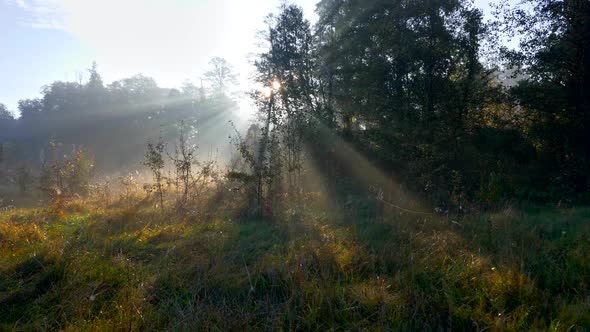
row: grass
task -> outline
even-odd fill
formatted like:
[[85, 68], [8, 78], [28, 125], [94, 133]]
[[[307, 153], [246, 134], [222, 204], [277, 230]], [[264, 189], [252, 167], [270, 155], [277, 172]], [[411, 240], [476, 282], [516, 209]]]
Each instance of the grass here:
[[205, 216], [162, 215], [157, 209], [121, 206], [104, 209], [82, 204], [68, 209], [62, 217], [53, 217], [49, 211], [41, 208], [5, 211], [0, 214], [0, 330], [401, 330], [529, 330], [584, 331], [590, 328], [590, 208], [507, 210], [491, 213], [459, 217], [418, 217], [390, 210], [383, 220], [354, 212], [355, 206], [330, 210], [318, 203], [297, 214], [287, 209], [272, 222], [240, 218], [229, 210]]

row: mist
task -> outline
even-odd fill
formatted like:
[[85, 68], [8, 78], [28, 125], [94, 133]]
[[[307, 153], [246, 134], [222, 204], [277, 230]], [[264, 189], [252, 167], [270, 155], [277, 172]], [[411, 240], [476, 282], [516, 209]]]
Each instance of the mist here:
[[97, 175], [108, 175], [136, 170], [140, 165], [147, 142], [162, 136], [171, 152], [178, 138], [179, 129], [184, 126], [187, 132], [187, 143], [197, 148], [200, 157], [217, 159], [222, 163], [229, 161], [231, 150], [229, 137], [246, 125], [248, 116], [253, 116], [251, 109], [244, 109], [239, 107], [240, 96], [235, 92], [236, 76], [231, 65], [220, 57], [211, 61], [211, 69], [203, 74], [208, 78], [206, 82], [194, 83], [188, 80], [182, 83], [180, 89], [160, 87], [154, 79], [140, 74], [104, 85], [96, 64], [88, 69], [87, 79], [74, 82], [54, 82], [44, 86], [41, 98], [20, 100], [18, 108], [20, 116], [2, 130], [1, 139], [10, 142], [4, 147], [8, 163], [13, 165], [22, 164], [35, 168], [39, 167], [41, 157], [50, 141], [57, 142], [61, 155], [76, 146], [83, 146], [94, 159]]

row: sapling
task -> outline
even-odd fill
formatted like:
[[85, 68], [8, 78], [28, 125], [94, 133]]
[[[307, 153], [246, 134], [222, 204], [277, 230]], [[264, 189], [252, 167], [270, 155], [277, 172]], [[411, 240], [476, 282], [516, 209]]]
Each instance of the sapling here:
[[190, 146], [187, 141], [186, 132], [184, 122], [181, 121], [180, 128], [179, 144], [175, 148], [174, 156], [169, 156], [173, 163], [175, 168], [177, 189], [181, 193], [177, 203], [179, 207], [184, 207], [186, 203], [191, 185], [192, 185], [194, 177], [192, 170], [192, 166], [197, 163], [196, 156], [196, 146]]
[[163, 191], [163, 171], [165, 164], [163, 156], [165, 145], [163, 140], [161, 132], [158, 140], [156, 143], [148, 142], [147, 149], [145, 154], [145, 158], [142, 164], [148, 167], [152, 173], [155, 183], [156, 191], [159, 198], [160, 206], [162, 213], [164, 208]]

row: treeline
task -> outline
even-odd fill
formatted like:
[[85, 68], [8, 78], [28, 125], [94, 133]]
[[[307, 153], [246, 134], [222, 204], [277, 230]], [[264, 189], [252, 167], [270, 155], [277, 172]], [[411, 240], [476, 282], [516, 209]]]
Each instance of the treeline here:
[[88, 79], [75, 82], [54, 82], [42, 88], [42, 98], [20, 100], [17, 107], [21, 117], [16, 118], [0, 103], [0, 136], [5, 162], [17, 167], [39, 169], [50, 142], [54, 142], [64, 154], [82, 147], [93, 156], [98, 170], [107, 174], [114, 171], [136, 169], [143, 158], [146, 141], [162, 134], [167, 141], [175, 140], [179, 133], [181, 121], [191, 129], [190, 144], [199, 144], [203, 151], [229, 146], [226, 137], [234, 131], [228, 121], [235, 118], [236, 103], [230, 96], [231, 85], [236, 83], [235, 76], [230, 65], [220, 57], [211, 60], [211, 70], [205, 73], [208, 87], [197, 86], [189, 81], [185, 82], [180, 89], [160, 88], [154, 79], [140, 74], [105, 85], [95, 64], [89, 70]]
[[[407, 1], [403, 0], [322, 0], [317, 4], [318, 23], [312, 27], [298, 6], [285, 4], [267, 20], [268, 28], [263, 35], [267, 46], [256, 61], [256, 81], [263, 87], [251, 94], [259, 109], [257, 121], [244, 136], [233, 135], [242, 159], [228, 175], [247, 184], [259, 210], [283, 193], [301, 194], [312, 164], [336, 192], [353, 177], [362, 178], [363, 186], [394, 202], [400, 192], [411, 192], [432, 205], [446, 209], [461, 209], [467, 206], [493, 207], [505, 201], [520, 200], [550, 203], [576, 203], [590, 200], [590, 145], [589, 74], [590, 2], [581, 0], [527, 0], [512, 5], [505, 0], [496, 6], [495, 19], [485, 23], [482, 12], [466, 0]], [[235, 105], [224, 91], [233, 77], [225, 62], [217, 58], [209, 75], [215, 90], [209, 94], [190, 84], [179, 90], [159, 88], [152, 79], [140, 75], [105, 86], [94, 67], [87, 82], [56, 82], [44, 88], [42, 98], [19, 102], [20, 118], [14, 119], [5, 111], [0, 111], [0, 139], [22, 154], [21, 160], [33, 159], [50, 137], [66, 144], [82, 144], [90, 149], [100, 161], [111, 160], [113, 168], [140, 160], [148, 137], [154, 137], [161, 128], [184, 120], [188, 125], [198, 115], [202, 129], [207, 128], [223, 139], [228, 136], [214, 125], [228, 122], [225, 113]], [[512, 50], [501, 44], [512, 37], [520, 44]], [[388, 187], [375, 181], [392, 180]]]
[[[303, 182], [301, 175], [307, 159], [322, 170], [326, 182], [343, 182], [355, 172], [353, 163], [360, 164], [362, 160], [345, 151], [358, 151], [378, 169], [365, 168], [364, 173], [381, 172], [399, 181], [378, 195], [395, 201], [397, 196], [393, 187], [415, 193], [424, 200], [444, 209], [461, 209], [467, 206], [492, 207], [510, 200], [558, 203], [572, 203], [590, 200], [590, 115], [588, 97], [589, 85], [590, 1], [526, 0], [514, 6], [505, 1], [497, 5], [495, 19], [485, 23], [482, 11], [465, 0], [408, 1], [402, 0], [321, 0], [317, 6], [318, 22], [313, 28], [296, 5], [283, 5], [279, 14], [270, 17], [265, 37], [267, 48], [257, 60], [257, 81], [265, 88], [253, 95], [259, 106], [260, 121], [237, 143], [246, 162], [241, 171], [232, 175], [249, 183], [261, 209], [280, 192], [298, 192]], [[501, 45], [511, 36], [521, 43], [514, 51]], [[364, 188], [376, 187], [369, 182], [379, 177], [365, 177]]]

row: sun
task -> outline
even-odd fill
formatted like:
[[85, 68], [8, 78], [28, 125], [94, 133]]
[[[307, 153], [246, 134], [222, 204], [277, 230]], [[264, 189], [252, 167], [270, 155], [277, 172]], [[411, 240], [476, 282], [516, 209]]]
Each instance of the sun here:
[[262, 95], [267, 98], [270, 98], [273, 92], [272, 88], [267, 86], [266, 86], [262, 88]]

